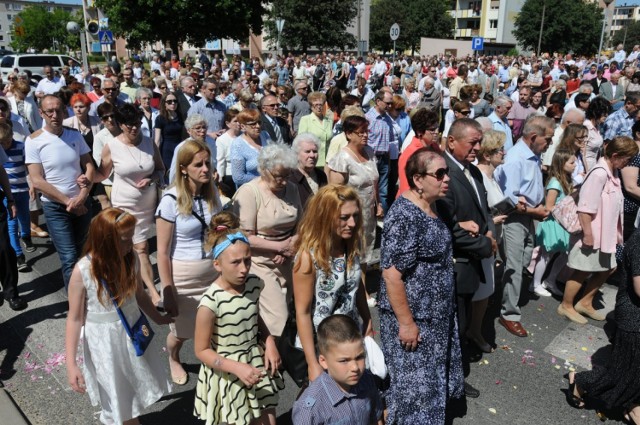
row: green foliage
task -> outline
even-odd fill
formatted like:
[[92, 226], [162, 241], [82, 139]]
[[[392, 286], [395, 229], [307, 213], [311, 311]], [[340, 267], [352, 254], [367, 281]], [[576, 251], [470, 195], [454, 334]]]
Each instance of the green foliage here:
[[520, 55], [520, 54], [519, 50], [515, 47], [512, 48], [508, 50], [507, 55], [508, 56], [516, 57]]
[[448, 11], [451, 1], [443, 0], [404, 0], [400, 2], [393, 0], [374, 0], [371, 7], [370, 30], [370, 47], [386, 52], [392, 50], [393, 42], [388, 35], [392, 23], [398, 23], [400, 27], [400, 35], [396, 43], [396, 48], [400, 50], [410, 49], [414, 52], [420, 45], [420, 37], [449, 38], [453, 36], [454, 22]]
[[[616, 32], [612, 39], [611, 46], [616, 46], [619, 44], [624, 44], [624, 49], [628, 54], [631, 52], [634, 45], [640, 44], [640, 21], [635, 21], [635, 22], [627, 24], [624, 28]], [[625, 30], [626, 32], [626, 38], [625, 35]]]
[[323, 0], [319, 1], [297, 0], [273, 0], [271, 10], [265, 23], [265, 27], [270, 35], [265, 38], [274, 44], [278, 35], [275, 22], [278, 18], [286, 20], [280, 40], [280, 46], [288, 50], [300, 50], [305, 52], [312, 46], [321, 49], [329, 49], [351, 47], [355, 47], [357, 42], [356, 38], [346, 31], [349, 25], [356, 22], [358, 0]]
[[96, 0], [95, 4], [109, 17], [109, 25], [115, 36], [122, 36], [127, 40], [130, 48], [138, 47], [147, 42], [151, 43], [158, 41], [169, 44], [173, 51], [177, 51], [180, 44], [186, 42], [196, 46], [203, 46], [208, 39], [227, 38], [238, 40], [245, 40], [251, 30], [258, 35], [262, 29], [262, 16], [266, 13], [263, 0], [218, 0], [214, 2], [205, 0]]
[[[17, 51], [25, 51], [31, 47], [39, 51], [56, 47], [59, 51], [64, 45], [71, 49], [78, 49], [80, 44], [79, 36], [67, 33], [66, 24], [70, 21], [74, 21], [81, 24], [83, 18], [78, 14], [74, 15], [61, 9], [56, 9], [52, 12], [48, 12], [44, 6], [37, 4], [26, 8], [18, 14], [23, 20], [23, 26], [25, 31], [24, 36], [17, 35], [13, 27], [11, 32], [12, 38], [11, 47]], [[57, 46], [53, 45], [55, 40]]]
[[522, 7], [521, 11], [515, 20], [513, 33], [520, 45], [529, 50], [537, 50], [543, 6], [546, 3], [544, 27], [542, 35], [541, 48], [542, 52], [567, 52], [572, 51], [577, 54], [593, 54], [598, 48], [601, 32], [603, 12], [596, 2], [591, 2], [584, 0], [526, 0]]

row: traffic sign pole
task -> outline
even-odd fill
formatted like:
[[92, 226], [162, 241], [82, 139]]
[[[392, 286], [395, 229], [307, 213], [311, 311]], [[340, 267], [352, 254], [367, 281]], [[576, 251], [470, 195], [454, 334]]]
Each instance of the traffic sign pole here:
[[398, 38], [400, 33], [400, 29], [399, 24], [395, 23], [391, 26], [390, 31], [390, 37], [392, 41], [393, 39], [393, 58], [392, 69], [394, 65], [395, 67], [396, 47], [396, 41]]

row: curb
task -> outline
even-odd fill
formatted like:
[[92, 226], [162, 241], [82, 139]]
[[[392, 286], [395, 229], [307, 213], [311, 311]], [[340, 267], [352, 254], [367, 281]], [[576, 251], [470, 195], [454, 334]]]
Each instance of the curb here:
[[28, 422], [8, 392], [4, 388], [0, 388], [0, 414], [2, 418], [3, 423], [15, 425], [30, 425], [30, 422]]

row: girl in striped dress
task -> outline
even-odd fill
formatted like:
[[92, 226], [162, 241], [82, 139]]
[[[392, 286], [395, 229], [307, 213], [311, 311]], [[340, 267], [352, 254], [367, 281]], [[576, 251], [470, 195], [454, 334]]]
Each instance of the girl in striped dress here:
[[202, 363], [197, 383], [194, 414], [208, 425], [221, 423], [238, 425], [261, 424], [275, 425], [275, 410], [278, 400], [277, 392], [285, 387], [279, 374], [280, 358], [273, 338], [259, 315], [258, 302], [261, 290], [264, 284], [262, 280], [250, 274], [251, 256], [248, 239], [239, 229], [239, 219], [231, 213], [223, 212], [212, 218], [208, 239], [209, 246], [213, 247], [214, 266], [220, 275], [205, 293], [199, 305], [196, 317], [194, 346], [196, 355]]

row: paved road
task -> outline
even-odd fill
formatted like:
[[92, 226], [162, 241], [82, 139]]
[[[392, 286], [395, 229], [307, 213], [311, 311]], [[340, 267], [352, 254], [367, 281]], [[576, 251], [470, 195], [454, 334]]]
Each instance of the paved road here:
[[[468, 402], [466, 416], [454, 422], [461, 424], [600, 424], [594, 412], [571, 409], [565, 402], [564, 390], [567, 384], [562, 376], [570, 370], [590, 368], [592, 363], [603, 363], [609, 352], [608, 339], [605, 332], [607, 325], [591, 322], [585, 326], [575, 326], [555, 314], [558, 299], [525, 299], [523, 323], [530, 332], [530, 338], [516, 338], [487, 319], [486, 335], [498, 345], [496, 352], [485, 356], [473, 365], [469, 382], [481, 391], [481, 397]], [[0, 310], [0, 376], [8, 393], [31, 424], [53, 425], [97, 424], [98, 408], [91, 406], [88, 398], [70, 391], [67, 384], [63, 360], [64, 348], [64, 328], [67, 308], [57, 256], [51, 244], [43, 239], [35, 239], [39, 250], [27, 256], [29, 264], [35, 264], [31, 272], [21, 274], [20, 291], [29, 303], [29, 309], [17, 313], [4, 306]], [[199, 366], [194, 356], [192, 343], [186, 343], [183, 358], [191, 375], [187, 386], [178, 388], [153, 406], [141, 418], [143, 424], [202, 424], [191, 416], [196, 376]], [[286, 390], [282, 393], [278, 413], [278, 424], [289, 424], [291, 407], [298, 389], [286, 376]], [[150, 349], [166, 356], [162, 347], [167, 330], [156, 326], [156, 335]], [[612, 310], [615, 298], [615, 288], [607, 286], [602, 290], [605, 309]], [[379, 278], [374, 270], [369, 276], [368, 285], [372, 291], [376, 291]], [[5, 425], [7, 404], [0, 401], [0, 424]], [[491, 301], [490, 314], [495, 317], [497, 302]]]

